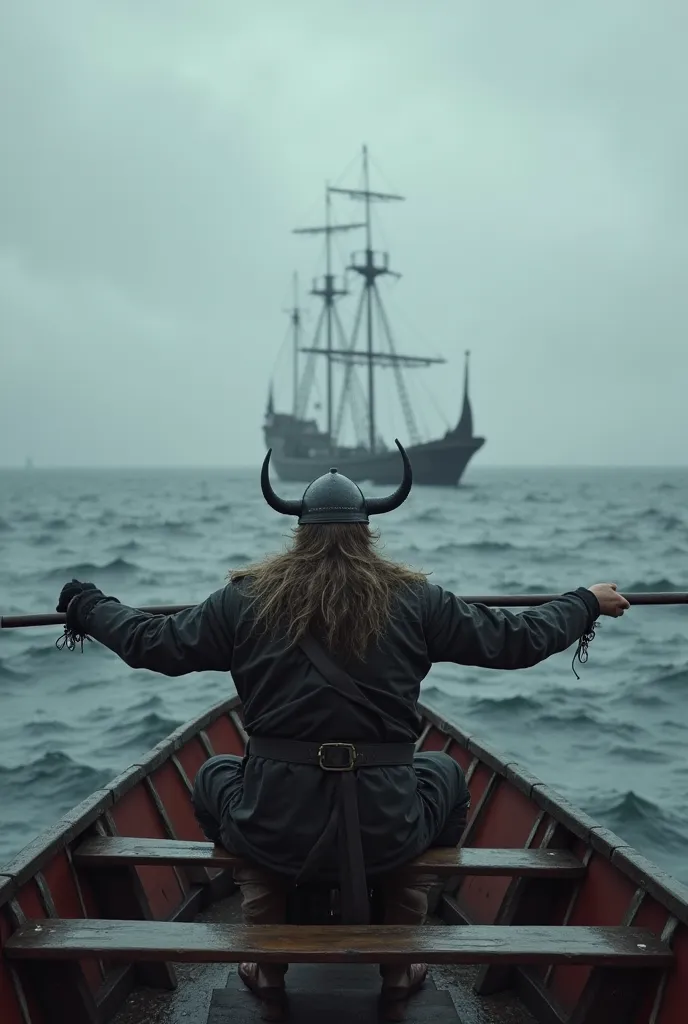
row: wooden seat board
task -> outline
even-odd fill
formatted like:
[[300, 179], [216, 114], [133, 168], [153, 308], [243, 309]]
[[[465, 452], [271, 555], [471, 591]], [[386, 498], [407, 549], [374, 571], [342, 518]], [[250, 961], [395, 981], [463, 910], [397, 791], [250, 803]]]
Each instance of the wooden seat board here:
[[9, 938], [4, 951], [7, 957], [27, 959], [69, 959], [96, 956], [111, 960], [214, 962], [237, 962], [245, 960], [302, 963], [340, 962], [357, 963], [401, 963], [417, 960], [433, 963], [479, 963], [548, 964], [561, 963], [635, 967], [660, 967], [673, 963], [672, 952], [656, 936], [642, 929], [619, 927], [552, 926], [332, 926], [240, 925], [80, 919], [29, 920]]
[[[567, 850], [468, 847], [464, 848], [432, 848], [404, 866], [404, 870], [415, 872], [427, 871], [444, 876], [463, 875], [502, 875], [571, 878], [581, 877], [586, 872], [583, 863]], [[229, 869], [240, 863], [241, 859], [210, 843], [121, 837], [93, 837], [81, 844], [74, 853], [74, 860], [79, 864], [95, 867], [128, 864], [144, 865], [165, 864], [224, 867]]]

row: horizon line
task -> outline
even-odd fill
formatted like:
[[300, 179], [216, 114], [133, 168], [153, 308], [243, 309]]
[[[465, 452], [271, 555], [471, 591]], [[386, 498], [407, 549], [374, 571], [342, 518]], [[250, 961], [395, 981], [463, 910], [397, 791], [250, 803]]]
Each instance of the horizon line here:
[[[173, 464], [143, 463], [139, 464], [122, 464], [116, 463], [103, 465], [89, 464], [34, 464], [0, 464], [0, 472], [13, 471], [20, 471], [29, 473], [39, 471], [70, 471], [77, 470], [107, 472], [114, 471], [181, 470], [211, 470], [229, 472], [240, 470], [260, 471], [260, 461], [255, 463], [235, 464], [206, 463], [194, 464], [185, 463]], [[503, 463], [499, 462], [472, 466], [466, 471], [471, 473], [485, 469], [554, 469], [558, 470], [589, 469], [688, 469], [688, 462], [654, 463], [552, 463], [548, 462], [536, 463]]]

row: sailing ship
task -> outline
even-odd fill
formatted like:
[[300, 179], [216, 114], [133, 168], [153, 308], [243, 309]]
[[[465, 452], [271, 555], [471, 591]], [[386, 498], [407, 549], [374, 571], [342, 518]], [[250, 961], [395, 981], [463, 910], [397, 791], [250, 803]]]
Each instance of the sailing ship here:
[[[379, 278], [401, 276], [390, 268], [389, 254], [373, 249], [371, 211], [372, 203], [401, 201], [403, 196], [370, 190], [368, 147], [363, 147], [363, 188], [325, 187], [325, 225], [295, 229], [296, 234], [325, 236], [325, 274], [313, 280], [310, 294], [322, 302], [312, 345], [302, 346], [302, 318], [296, 293], [291, 313], [293, 357], [293, 400], [291, 413], [277, 411], [271, 384], [264, 424], [264, 441], [273, 451], [272, 462], [279, 477], [287, 481], [310, 481], [334, 465], [353, 480], [387, 484], [398, 482], [398, 452], [384, 441], [377, 428], [376, 371], [392, 368], [410, 442], [406, 448], [413, 464], [414, 484], [457, 486], [472, 456], [481, 448], [486, 439], [474, 435], [472, 410], [469, 395], [469, 351], [465, 356], [462, 408], [457, 422], [442, 437], [422, 441], [404, 379], [404, 370], [427, 368], [447, 361], [443, 358], [398, 353], [378, 285]], [[362, 281], [351, 332], [346, 335], [337, 302], [348, 294], [347, 279], [333, 274], [332, 236], [359, 230], [365, 232], [365, 250], [353, 253], [347, 271]], [[318, 359], [326, 360], [325, 427], [308, 413]], [[332, 200], [335, 194], [364, 203], [365, 214], [361, 222], [341, 224], [333, 223]], [[347, 410], [351, 417], [356, 443], [350, 446], [340, 443]], [[343, 370], [339, 394], [335, 395], [335, 366]], [[302, 374], [299, 370], [300, 353], [307, 355]], [[358, 377], [357, 368], [364, 368], [365, 384]], [[377, 332], [386, 347], [377, 347]], [[363, 333], [366, 344], [359, 345]]]

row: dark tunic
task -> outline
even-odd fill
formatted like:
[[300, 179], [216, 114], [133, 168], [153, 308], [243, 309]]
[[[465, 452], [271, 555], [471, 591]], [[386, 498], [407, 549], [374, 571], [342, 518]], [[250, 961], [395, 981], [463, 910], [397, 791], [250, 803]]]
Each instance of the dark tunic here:
[[[249, 735], [313, 741], [406, 742], [417, 739], [422, 723], [417, 708], [421, 682], [434, 662], [448, 662], [497, 669], [525, 669], [568, 647], [588, 631], [600, 611], [595, 595], [583, 587], [543, 606], [517, 613], [466, 603], [436, 585], [422, 584], [405, 590], [397, 599], [385, 634], [369, 649], [365, 661], [337, 659], [361, 685], [369, 699], [394, 719], [396, 725], [388, 724], [363, 707], [351, 703], [325, 682], [298, 647], [289, 647], [284, 639], [267, 635], [253, 620], [251, 606], [239, 583], [227, 585], [194, 608], [169, 616], [146, 614], [92, 591], [77, 598], [79, 618], [88, 634], [115, 652], [132, 668], [146, 668], [172, 677], [195, 671], [230, 671], [243, 705], [245, 726]], [[314, 767], [250, 757], [244, 760], [233, 784], [224, 789], [223, 832], [235, 851], [273, 869], [295, 877], [326, 824], [335, 795], [336, 776]], [[416, 759], [417, 764], [368, 768], [358, 772], [359, 811], [365, 861], [370, 873], [389, 870], [428, 848], [446, 825], [449, 813], [463, 795], [460, 769], [446, 754]], [[325, 867], [335, 872], [337, 856], [334, 849]]]

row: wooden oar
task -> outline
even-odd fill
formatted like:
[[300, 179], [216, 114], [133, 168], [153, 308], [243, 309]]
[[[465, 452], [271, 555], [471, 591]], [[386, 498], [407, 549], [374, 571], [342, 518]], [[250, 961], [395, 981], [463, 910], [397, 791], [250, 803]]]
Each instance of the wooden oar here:
[[[507, 595], [465, 596], [461, 599], [467, 602], [496, 607], [527, 607], [540, 605], [558, 599], [562, 594], [534, 594], [530, 595]], [[65, 625], [66, 615], [59, 613], [29, 614], [0, 616], [0, 628], [16, 628], [42, 626]], [[688, 604], [688, 592], [632, 592], [623, 594], [631, 605], [665, 605]], [[157, 615], [170, 615], [195, 606], [194, 604], [180, 605], [148, 606], [139, 609], [145, 613]]]

